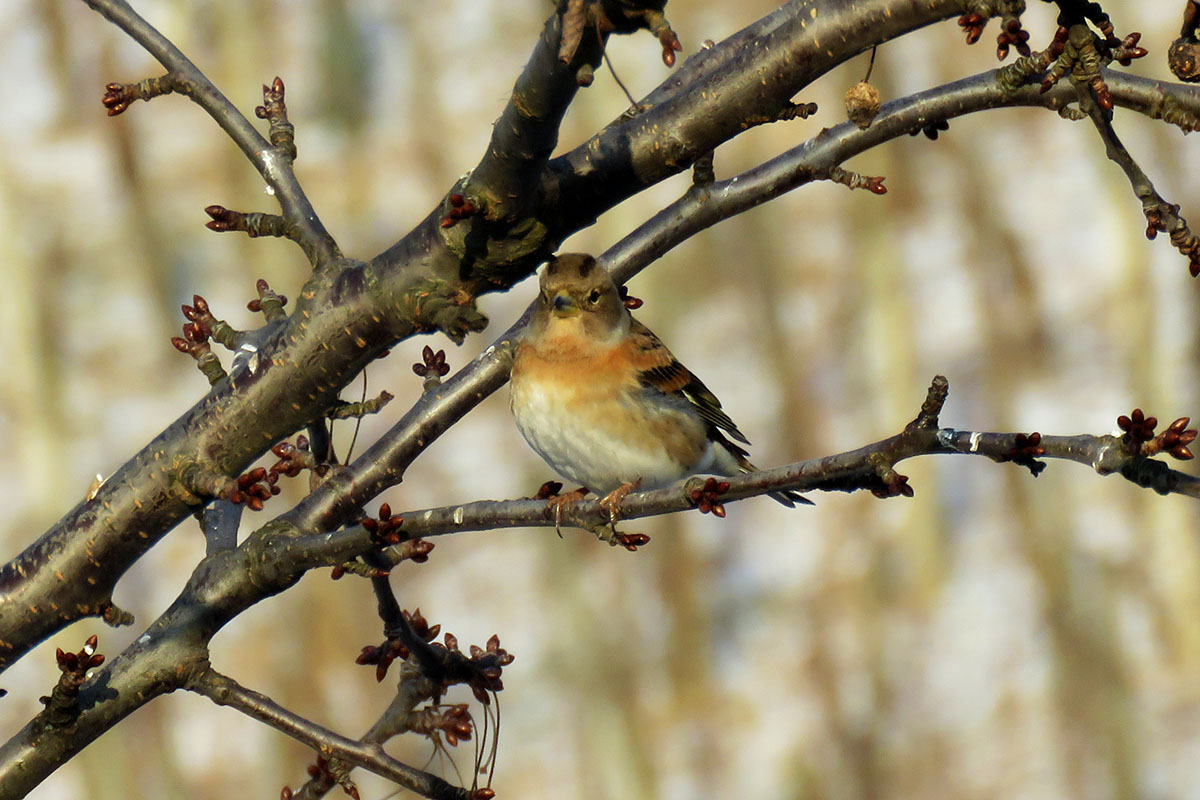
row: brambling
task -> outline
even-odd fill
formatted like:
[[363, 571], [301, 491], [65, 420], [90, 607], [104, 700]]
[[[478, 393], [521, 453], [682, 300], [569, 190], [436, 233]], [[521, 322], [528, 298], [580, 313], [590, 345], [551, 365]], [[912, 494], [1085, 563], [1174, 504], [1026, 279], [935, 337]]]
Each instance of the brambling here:
[[[518, 345], [511, 374], [511, 407], [517, 426], [531, 447], [559, 474], [607, 496], [601, 502], [614, 522], [619, 501], [637, 487], [659, 488], [694, 474], [729, 476], [755, 471], [746, 451], [729, 439], [749, 444], [709, 389], [676, 358], [652, 331], [632, 317], [609, 274], [588, 254], [566, 253], [551, 260], [541, 273], [539, 298], [523, 340]], [[792, 491], [769, 492], [769, 496], [788, 507], [811, 502]]]

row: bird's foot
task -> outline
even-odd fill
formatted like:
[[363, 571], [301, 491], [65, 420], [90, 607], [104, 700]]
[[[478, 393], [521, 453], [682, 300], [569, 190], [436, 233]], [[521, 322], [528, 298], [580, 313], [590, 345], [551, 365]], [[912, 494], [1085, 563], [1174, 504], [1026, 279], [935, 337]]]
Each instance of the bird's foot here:
[[621, 502], [641, 485], [642, 481], [640, 478], [632, 482], [626, 482], [619, 486], [600, 500], [599, 504], [608, 515], [610, 527], [616, 532], [615, 525], [620, 518], [619, 509]]
[[588, 492], [587, 487], [582, 487], [564, 494], [558, 494], [563, 484], [555, 481], [547, 481], [538, 491], [535, 499], [547, 499], [547, 507], [554, 509], [555, 527], [556, 532], [561, 539], [561, 525], [565, 507], [578, 502], [582, 500]]

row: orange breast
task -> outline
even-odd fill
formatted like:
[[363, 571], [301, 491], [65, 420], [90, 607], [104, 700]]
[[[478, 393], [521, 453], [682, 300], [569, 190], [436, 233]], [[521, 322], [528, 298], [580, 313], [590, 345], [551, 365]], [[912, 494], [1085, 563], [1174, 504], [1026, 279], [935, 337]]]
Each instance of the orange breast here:
[[566, 428], [583, 427], [589, 440], [605, 439], [627, 453], [631, 462], [649, 457], [661, 463], [656, 475], [641, 476], [656, 484], [670, 482], [687, 473], [703, 458], [708, 446], [705, 424], [686, 404], [663, 403], [664, 397], [641, 386], [637, 374], [647, 366], [638, 363], [641, 352], [629, 338], [609, 348], [571, 335], [547, 335], [534, 343], [526, 341], [518, 349], [512, 373], [514, 412], [528, 391], [536, 386], [538, 394], [560, 404], [564, 415], [542, 421], [560, 428], [562, 434], [571, 435]]

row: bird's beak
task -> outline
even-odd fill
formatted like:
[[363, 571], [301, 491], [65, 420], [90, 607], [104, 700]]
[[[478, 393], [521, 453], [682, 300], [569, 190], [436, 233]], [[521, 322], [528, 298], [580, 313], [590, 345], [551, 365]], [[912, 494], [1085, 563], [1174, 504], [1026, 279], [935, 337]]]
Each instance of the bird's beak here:
[[580, 310], [571, 296], [568, 292], [564, 290], [555, 294], [551, 301], [552, 311], [556, 317], [568, 317], [578, 314]]

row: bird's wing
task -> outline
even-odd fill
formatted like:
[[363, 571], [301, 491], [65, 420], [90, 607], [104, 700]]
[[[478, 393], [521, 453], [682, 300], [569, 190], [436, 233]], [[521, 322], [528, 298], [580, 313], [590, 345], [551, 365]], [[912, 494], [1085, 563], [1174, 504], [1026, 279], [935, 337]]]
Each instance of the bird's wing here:
[[638, 379], [643, 386], [684, 398], [706, 422], [744, 444], [750, 443], [722, 408], [719, 400], [696, 376], [674, 357], [670, 351], [655, 334], [637, 320], [632, 320], [631, 335], [633, 342], [635, 364], [639, 372]]

